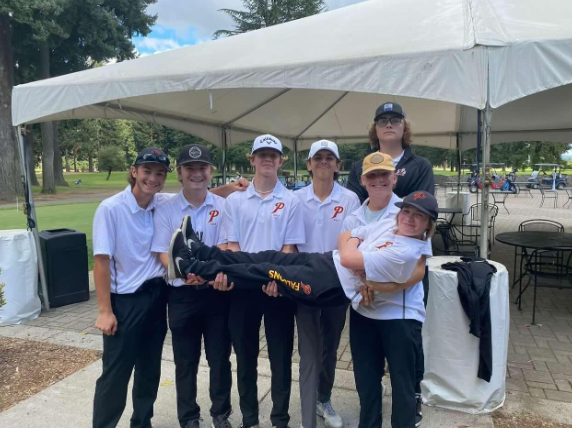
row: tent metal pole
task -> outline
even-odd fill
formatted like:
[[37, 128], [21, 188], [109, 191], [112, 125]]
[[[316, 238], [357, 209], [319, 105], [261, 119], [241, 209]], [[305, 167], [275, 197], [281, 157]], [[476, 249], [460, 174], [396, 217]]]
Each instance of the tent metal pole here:
[[226, 178], [227, 176], [226, 171], [227, 149], [227, 138], [226, 127], [222, 126], [224, 127], [221, 127], [222, 137], [222, 166], [223, 164], [222, 173], [223, 181], [222, 185], [226, 185]]
[[298, 141], [297, 137], [294, 141], [294, 181], [295, 185], [297, 181], [298, 169], [298, 158], [297, 160], [298, 152]]
[[480, 215], [481, 222], [480, 229], [480, 257], [486, 259], [488, 258], [488, 233], [489, 211], [489, 187], [491, 182], [490, 175], [490, 169], [488, 165], [490, 160], [490, 153], [492, 114], [492, 109], [488, 103], [487, 104], [484, 113], [484, 126], [482, 150], [482, 166], [483, 176], [481, 180], [483, 184], [482, 195], [482, 201]]
[[30, 184], [31, 180], [29, 174], [25, 153], [25, 146], [23, 137], [21, 131], [21, 126], [18, 126], [16, 131], [19, 144], [21, 163], [22, 177], [22, 181], [25, 185], [25, 189], [27, 189], [29, 205], [25, 204], [26, 209], [31, 211], [28, 213], [33, 220], [34, 224], [31, 230], [34, 238], [36, 249], [38, 267], [40, 280], [40, 285], [42, 293], [42, 299], [45, 311], [49, 311], [50, 307], [48, 291], [41, 248], [39, 237], [37, 220], [33, 196], [32, 188]]
[[457, 162], [457, 170], [458, 174], [457, 189], [457, 204], [459, 204], [460, 187], [461, 177], [461, 168], [460, 147], [460, 140], [462, 137], [458, 134], [460, 133], [456, 133], [456, 140]]

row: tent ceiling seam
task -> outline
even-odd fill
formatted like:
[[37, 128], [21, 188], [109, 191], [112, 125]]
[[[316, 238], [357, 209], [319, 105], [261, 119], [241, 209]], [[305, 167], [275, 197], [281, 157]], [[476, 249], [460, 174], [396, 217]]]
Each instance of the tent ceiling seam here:
[[340, 102], [340, 101], [350, 92], [346, 91], [324, 111], [305, 128], [294, 138], [296, 139], [300, 138], [308, 129], [309, 129], [317, 122]]
[[274, 95], [268, 99], [259, 104], [243, 113], [237, 117], [228, 121], [223, 125], [227, 127], [231, 125], [237, 121], [243, 118], [273, 101], [280, 97], [291, 90], [291, 88], [288, 88]]

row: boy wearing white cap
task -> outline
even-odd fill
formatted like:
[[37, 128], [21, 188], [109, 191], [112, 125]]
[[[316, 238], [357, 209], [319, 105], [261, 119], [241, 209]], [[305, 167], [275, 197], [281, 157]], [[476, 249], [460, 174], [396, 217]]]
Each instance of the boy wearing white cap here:
[[[259, 330], [263, 314], [272, 375], [271, 390], [273, 405], [270, 418], [273, 426], [281, 428], [287, 427], [290, 419], [288, 412], [291, 388], [291, 369], [294, 329], [295, 304], [287, 299], [273, 299], [261, 291], [233, 290], [230, 294], [229, 329], [237, 359], [237, 376], [241, 410], [243, 418], [243, 427], [257, 427], [259, 423], [257, 385], [257, 359], [259, 351]], [[269, 134], [256, 137], [249, 159], [256, 172], [251, 185], [243, 192], [235, 192], [226, 199], [224, 221], [229, 250], [255, 252], [267, 250], [294, 252], [296, 245], [305, 243], [304, 223], [297, 198], [278, 181], [278, 170], [283, 164], [282, 145], [279, 139]]]
[[[200, 428], [200, 408], [196, 401], [197, 391], [197, 373], [201, 352], [201, 342], [204, 337], [205, 352], [210, 371], [209, 392], [212, 404], [210, 410], [213, 428], [231, 428], [228, 419], [231, 412], [230, 394], [232, 384], [230, 358], [231, 346], [228, 328], [228, 295], [215, 290], [199, 279], [184, 282], [179, 279], [169, 281], [168, 294], [168, 319], [171, 332], [176, 376], [177, 406], [178, 417], [181, 428]], [[166, 269], [170, 237], [181, 225], [183, 218], [188, 215], [204, 243], [226, 249], [226, 239], [222, 225], [222, 220], [225, 200], [208, 191], [213, 172], [214, 162], [209, 148], [192, 143], [182, 148], [177, 161], [177, 176], [182, 185], [180, 193], [157, 206], [154, 218], [155, 230], [151, 251], [157, 253]]]
[[[307, 428], [316, 428], [316, 414], [324, 418], [326, 426], [333, 428], [341, 428], [343, 423], [341, 418], [332, 407], [331, 394], [334, 382], [338, 348], [342, 331], [345, 325], [348, 303], [339, 306], [318, 308], [297, 303], [298, 350], [300, 355], [300, 391], [302, 414], [302, 427]], [[341, 164], [337, 144], [327, 140], [320, 140], [312, 144], [307, 161], [307, 169], [312, 177], [312, 184], [296, 192], [302, 210], [306, 235], [306, 243], [297, 245], [300, 252], [317, 253], [324, 253], [338, 249], [338, 236], [343, 230], [343, 223], [347, 215], [359, 207], [359, 199], [355, 193], [344, 188], [337, 183], [337, 177]]]

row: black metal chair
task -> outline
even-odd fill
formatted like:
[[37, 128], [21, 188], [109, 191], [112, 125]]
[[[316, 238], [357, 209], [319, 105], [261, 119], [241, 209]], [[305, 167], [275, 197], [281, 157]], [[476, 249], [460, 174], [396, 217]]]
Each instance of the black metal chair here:
[[436, 223], [436, 228], [434, 237], [432, 238], [433, 250], [436, 255], [446, 255], [469, 256], [469, 257], [478, 256], [478, 244], [475, 240], [469, 239], [463, 239], [467, 237], [452, 224], [447, 220], [439, 218]]
[[[481, 220], [480, 222], [481, 214], [481, 203], [476, 203], [478, 204], [473, 204], [470, 208], [470, 223], [464, 226], [469, 229], [471, 236], [475, 231], [474, 236], [477, 243], [479, 241]], [[494, 204], [488, 204], [489, 208], [489, 212], [487, 224], [488, 236], [488, 245], [490, 250], [491, 246], [491, 242], [494, 246], [493, 240], [495, 235], [495, 223], [499, 208]]]
[[546, 250], [536, 250], [532, 251], [531, 256], [525, 264], [525, 275], [529, 276], [529, 280], [526, 286], [522, 290], [522, 281], [519, 282], [519, 296], [518, 298], [519, 310], [521, 310], [522, 296], [532, 281], [533, 284], [533, 291], [532, 324], [536, 324], [535, 323], [537, 292], [537, 287], [561, 288], [568, 288], [572, 289], [572, 268], [571, 264], [572, 256], [572, 248], [562, 248], [557, 251], [562, 254], [556, 258], [552, 257], [546, 259]]
[[539, 207], [541, 208], [543, 205], [546, 199], [553, 199], [554, 201], [554, 208], [557, 208], [558, 194], [558, 192], [549, 188], [539, 187], [539, 188], [541, 195], [541, 203]]

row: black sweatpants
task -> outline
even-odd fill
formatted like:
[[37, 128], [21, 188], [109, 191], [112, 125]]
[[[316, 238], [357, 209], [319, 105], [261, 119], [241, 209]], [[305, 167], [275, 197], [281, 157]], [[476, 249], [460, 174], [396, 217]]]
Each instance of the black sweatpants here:
[[384, 372], [384, 364], [386, 357], [389, 365], [392, 390], [392, 406], [391, 427], [396, 428], [413, 428], [415, 424], [415, 391], [414, 386], [416, 377], [417, 341], [422, 325], [419, 321], [408, 319], [378, 320], [365, 317], [352, 309], [350, 313], [350, 341], [357, 392], [360, 400], [360, 417], [359, 428], [380, 428], [382, 424], [381, 412], [382, 408], [382, 392], [381, 385]]
[[220, 271], [228, 275], [228, 282], [235, 282], [235, 287], [239, 289], [250, 289], [259, 291], [261, 286], [271, 280], [275, 280], [281, 294], [297, 302], [311, 306], [339, 306], [347, 303], [347, 299], [342, 288], [332, 256], [332, 252], [322, 254], [318, 253], [284, 253], [270, 250], [254, 253], [223, 251], [216, 247], [202, 246], [195, 256], [203, 262], [197, 266], [194, 273], [208, 280], [213, 280]]
[[205, 353], [209, 366], [209, 393], [211, 401], [210, 415], [214, 416], [231, 414], [230, 396], [232, 383], [230, 358], [231, 346], [228, 324], [228, 295], [217, 291], [207, 286], [203, 288], [188, 286], [170, 287], [168, 289], [168, 313], [169, 327], [171, 331], [176, 375], [177, 409], [178, 418], [181, 426], [190, 421], [200, 418], [200, 408], [196, 401], [197, 393], [197, 376], [201, 353], [201, 340], [204, 336]]
[[[295, 306], [293, 302], [287, 299], [269, 297], [261, 291], [261, 286], [269, 281], [265, 278], [263, 282], [252, 283], [252, 287], [258, 290], [245, 290], [235, 289], [230, 294], [229, 328], [237, 360], [237, 383], [239, 394], [239, 400], [244, 426], [251, 426], [259, 424], [257, 384], [257, 360], [259, 352], [259, 332], [263, 315], [269, 359], [271, 368], [271, 394], [273, 406], [270, 417], [272, 425], [280, 428], [287, 426], [290, 419], [289, 408], [292, 375], [291, 371], [294, 334], [294, 318]], [[235, 283], [237, 288], [245, 282]], [[231, 277], [229, 280], [237, 281]]]
[[167, 329], [166, 316], [166, 284], [162, 278], [154, 278], [144, 282], [134, 294], [119, 294], [111, 293], [111, 303], [113, 312], [117, 320], [117, 330], [114, 336], [103, 335], [103, 371], [96, 383], [93, 416], [93, 428], [115, 428], [126, 406], [128, 384], [132, 373], [135, 368], [133, 388], [132, 392], [133, 410], [130, 427], [135, 428], [150, 428], [153, 414], [153, 406], [156, 398], [160, 380], [162, 348]]

